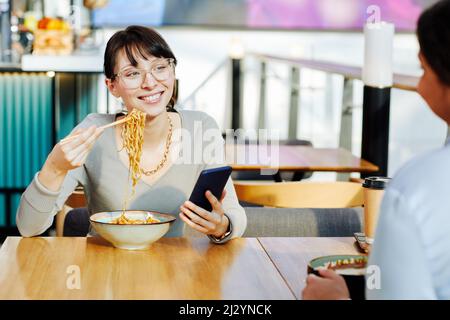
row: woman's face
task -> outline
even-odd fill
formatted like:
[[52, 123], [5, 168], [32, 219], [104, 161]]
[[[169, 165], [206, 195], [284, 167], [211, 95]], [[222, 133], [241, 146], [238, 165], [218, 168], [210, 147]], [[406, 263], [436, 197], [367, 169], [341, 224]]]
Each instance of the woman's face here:
[[438, 116], [445, 121], [450, 124], [450, 88], [441, 82], [437, 75], [429, 65], [422, 53], [419, 53], [419, 59], [424, 72], [419, 82], [417, 89], [418, 92], [423, 98], [427, 103], [432, 111]]
[[[152, 70], [160, 70], [163, 63], [167, 63], [167, 59], [154, 57], [152, 56], [146, 59], [137, 54], [135, 58], [138, 63], [136, 67], [132, 66], [126, 55], [125, 51], [121, 50], [118, 54], [114, 71], [115, 74], [120, 74], [112, 81], [107, 78], [106, 82], [109, 89], [114, 96], [121, 97], [128, 111], [131, 111], [134, 107], [144, 112], [150, 117], [154, 117], [164, 112], [173, 94], [175, 78], [175, 73], [172, 64], [170, 64], [168, 76], [163, 80], [157, 80], [150, 71]], [[135, 77], [134, 81], [127, 80], [126, 77], [136, 74], [138, 69], [146, 71], [142, 81], [140, 77]]]

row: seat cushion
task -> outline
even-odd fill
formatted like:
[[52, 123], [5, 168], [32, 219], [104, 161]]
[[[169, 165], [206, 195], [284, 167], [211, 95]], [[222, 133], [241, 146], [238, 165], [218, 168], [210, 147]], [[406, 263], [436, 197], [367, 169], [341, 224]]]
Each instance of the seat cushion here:
[[[352, 236], [356, 232], [361, 232], [363, 225], [363, 208], [327, 209], [311, 209], [279, 208], [257, 207], [245, 207], [248, 221], [244, 237], [345, 237]], [[68, 212], [65, 218], [63, 233], [64, 236], [83, 237], [87, 235], [89, 231], [89, 216], [87, 208], [76, 208]], [[186, 226], [186, 236], [198, 236], [198, 233]]]
[[248, 221], [244, 237], [345, 237], [352, 236], [356, 232], [361, 232], [363, 224], [363, 208], [325, 209], [309, 209], [254, 207], [245, 207]]
[[64, 221], [63, 236], [74, 237], [84, 237], [88, 235], [90, 225], [89, 218], [89, 214], [87, 208], [76, 208], [69, 211], [66, 215]]

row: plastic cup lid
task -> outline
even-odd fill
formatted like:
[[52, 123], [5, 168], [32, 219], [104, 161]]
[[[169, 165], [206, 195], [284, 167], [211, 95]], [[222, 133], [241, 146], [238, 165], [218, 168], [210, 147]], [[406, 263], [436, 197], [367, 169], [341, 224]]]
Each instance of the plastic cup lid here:
[[364, 179], [363, 187], [373, 189], [385, 189], [391, 179], [392, 178], [384, 177], [368, 177]]

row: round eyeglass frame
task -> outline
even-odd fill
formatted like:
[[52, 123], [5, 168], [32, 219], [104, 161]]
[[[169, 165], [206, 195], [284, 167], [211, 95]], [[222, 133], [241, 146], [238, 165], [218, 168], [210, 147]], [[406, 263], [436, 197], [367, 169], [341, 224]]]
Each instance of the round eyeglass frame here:
[[[164, 81], [168, 79], [160, 79], [154, 75], [153, 70], [153, 66], [152, 68], [149, 72], [147, 69], [140, 68], [136, 68], [138, 69], [136, 70], [145, 71], [145, 75], [140, 83], [136, 88], [138, 87], [144, 83], [148, 73], [150, 73], [155, 80], [158, 81]], [[126, 69], [125, 71], [121, 71], [113, 75], [112, 80], [114, 81], [115, 78], [121, 78], [125, 85], [125, 82], [122, 76], [122, 73], [127, 71]], [[165, 60], [169, 62], [169, 67], [174, 68], [174, 59], [172, 58], [163, 58], [161, 59]]]

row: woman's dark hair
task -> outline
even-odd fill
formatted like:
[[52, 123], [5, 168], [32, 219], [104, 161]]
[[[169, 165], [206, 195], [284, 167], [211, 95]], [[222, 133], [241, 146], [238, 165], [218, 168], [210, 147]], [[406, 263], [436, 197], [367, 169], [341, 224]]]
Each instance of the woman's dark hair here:
[[[114, 72], [114, 68], [116, 64], [118, 52], [123, 49], [128, 59], [132, 65], [136, 67], [137, 65], [136, 55], [138, 55], [145, 59], [149, 58], [151, 56], [162, 58], [172, 58], [175, 66], [177, 64], [177, 60], [169, 46], [159, 33], [154, 30], [153, 29], [141, 26], [130, 26], [123, 30], [116, 32], [109, 40], [107, 44], [104, 56], [104, 73], [107, 79], [114, 80], [116, 76]], [[176, 80], [175, 82], [173, 95], [167, 107], [168, 111], [173, 110], [176, 101], [177, 93]]]
[[438, 2], [423, 12], [418, 20], [417, 31], [417, 35], [420, 46], [420, 49], [427, 62], [444, 85], [450, 85], [450, 0], [443, 0]]

